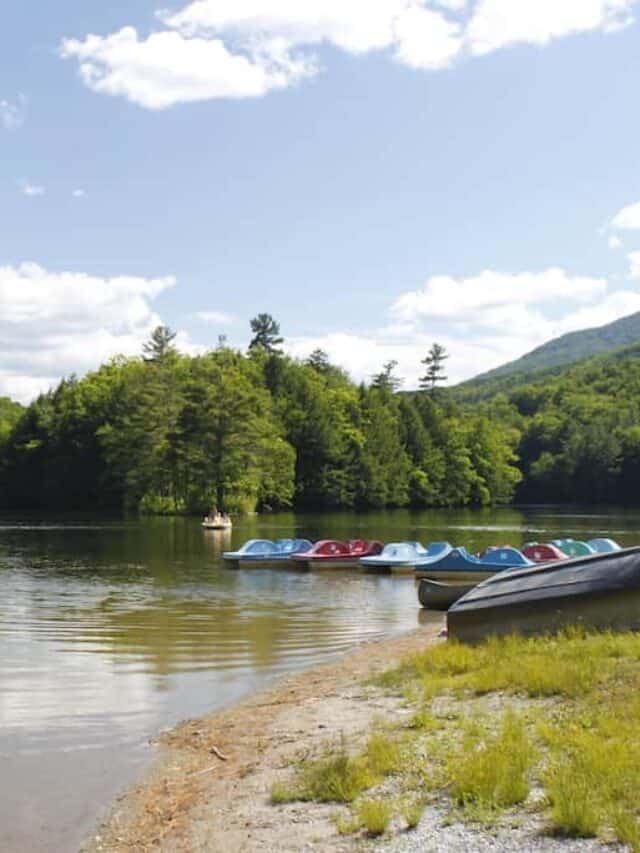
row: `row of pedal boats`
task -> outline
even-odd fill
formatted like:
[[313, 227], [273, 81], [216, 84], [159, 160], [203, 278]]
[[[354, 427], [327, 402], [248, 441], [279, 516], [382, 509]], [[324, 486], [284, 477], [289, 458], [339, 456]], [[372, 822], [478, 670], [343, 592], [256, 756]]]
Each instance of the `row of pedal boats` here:
[[314, 543], [305, 539], [249, 540], [239, 550], [223, 552], [224, 562], [235, 567], [341, 568], [358, 567], [371, 571], [410, 574], [418, 578], [459, 582], [478, 582], [508, 568], [530, 566], [599, 553], [609, 553], [619, 550], [620, 546], [611, 539], [599, 538], [583, 541], [566, 538], [546, 543], [530, 543], [519, 549], [509, 546], [490, 546], [476, 556], [463, 547], [456, 547], [447, 542], [434, 542], [424, 546], [418, 542], [395, 542], [385, 545], [375, 540], [358, 539], [346, 541], [324, 540]]
[[446, 611], [448, 637], [463, 642], [476, 643], [490, 636], [553, 633], [578, 625], [590, 630], [640, 630], [640, 546], [622, 548], [609, 538], [595, 538], [585, 542], [567, 538], [545, 543], [531, 543], [518, 550], [509, 546], [489, 548], [477, 555], [445, 543], [433, 543], [426, 547], [414, 542], [381, 543], [358, 540], [342, 543], [335, 540], [323, 540], [313, 545], [307, 540], [251, 540], [237, 551], [224, 553], [225, 560], [237, 566], [344, 567], [357, 565], [378, 571], [410, 571], [418, 580], [418, 598], [424, 607]]

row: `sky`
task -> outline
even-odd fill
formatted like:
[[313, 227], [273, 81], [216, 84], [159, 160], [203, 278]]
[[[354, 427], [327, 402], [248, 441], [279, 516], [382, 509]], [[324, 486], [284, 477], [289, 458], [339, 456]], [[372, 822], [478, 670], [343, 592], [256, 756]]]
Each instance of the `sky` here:
[[365, 380], [392, 359], [407, 388], [416, 386], [428, 348], [436, 340], [449, 350], [448, 375], [452, 383], [504, 363], [565, 332], [603, 324], [640, 309], [640, 113], [636, 107], [640, 78], [640, 0], [194, 0], [112, 0], [108, 5], [71, 0], [39, 5], [29, 1], [8, 6], [0, 36], [0, 394], [25, 402], [71, 373], [82, 375], [115, 354], [137, 354], [153, 328], [162, 322], [175, 330], [180, 349], [197, 354], [215, 346], [221, 334], [234, 348], [248, 346], [250, 317], [268, 311], [279, 321], [289, 354], [302, 358], [319, 346], [358, 380]]

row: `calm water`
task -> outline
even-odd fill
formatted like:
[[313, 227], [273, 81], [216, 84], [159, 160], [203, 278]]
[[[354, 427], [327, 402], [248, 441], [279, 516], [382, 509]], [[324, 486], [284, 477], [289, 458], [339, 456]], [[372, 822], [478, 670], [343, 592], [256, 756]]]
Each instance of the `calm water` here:
[[236, 525], [232, 535], [202, 530], [197, 520], [159, 519], [130, 522], [116, 520], [0, 518], [0, 851], [74, 851], [122, 786], [136, 779], [152, 756], [147, 739], [178, 720], [227, 705], [277, 676], [330, 658], [363, 641], [407, 630], [419, 624], [414, 582], [407, 578], [378, 577], [353, 571], [308, 573], [266, 570], [233, 571], [221, 565], [220, 552], [255, 536], [274, 538], [287, 536], [396, 539], [446, 540], [472, 548], [560, 536], [611, 535], [624, 545], [640, 542], [640, 513], [516, 510], [304, 516], [284, 515], [257, 517]]

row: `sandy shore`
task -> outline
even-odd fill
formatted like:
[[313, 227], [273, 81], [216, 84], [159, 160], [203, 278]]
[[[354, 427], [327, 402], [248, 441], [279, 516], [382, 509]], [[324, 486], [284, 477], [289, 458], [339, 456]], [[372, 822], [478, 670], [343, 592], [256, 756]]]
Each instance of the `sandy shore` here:
[[268, 798], [273, 781], [288, 778], [290, 765], [303, 754], [312, 754], [330, 739], [338, 739], [343, 732], [349, 739], [364, 737], [375, 718], [396, 718], [409, 713], [401, 701], [365, 684], [367, 678], [393, 666], [403, 657], [437, 641], [445, 618], [399, 637], [363, 645], [336, 661], [287, 678], [272, 689], [257, 694], [227, 710], [196, 720], [187, 720], [158, 740], [159, 759], [149, 778], [119, 799], [109, 817], [82, 848], [87, 853], [126, 851], [204, 851], [234, 853], [254, 851], [353, 850], [354, 842], [337, 833], [333, 819], [337, 807], [306, 803], [272, 806]]

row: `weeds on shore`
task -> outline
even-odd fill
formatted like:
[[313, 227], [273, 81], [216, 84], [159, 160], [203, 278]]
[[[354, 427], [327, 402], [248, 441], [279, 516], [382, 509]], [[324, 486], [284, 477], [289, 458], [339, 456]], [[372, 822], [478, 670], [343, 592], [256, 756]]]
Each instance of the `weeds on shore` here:
[[313, 760], [304, 760], [298, 765], [294, 779], [288, 784], [276, 783], [271, 789], [271, 802], [276, 803], [296, 801], [337, 802], [352, 803], [360, 794], [382, 781], [384, 777], [399, 770], [403, 764], [402, 745], [397, 736], [392, 737], [376, 732], [371, 735], [362, 752], [349, 756], [344, 737], [338, 745], [330, 744], [321, 756]]
[[[550, 832], [574, 837], [600, 837], [621, 842], [640, 852], [640, 634], [590, 634], [575, 628], [555, 637], [491, 639], [475, 648], [448, 641], [403, 661], [399, 667], [376, 680], [379, 685], [402, 695], [414, 710], [412, 716], [394, 732], [375, 732], [364, 747], [350, 756], [344, 742], [340, 751], [301, 766], [285, 799], [318, 799], [352, 803], [352, 818], [342, 821], [342, 831], [384, 832], [397, 817], [408, 827], [416, 825], [430, 791], [441, 806], [448, 801], [467, 819], [495, 820], [503, 810], [523, 806], [540, 810]], [[390, 775], [401, 793], [385, 807], [374, 791]], [[535, 805], [529, 800], [532, 787], [537, 791]]]

